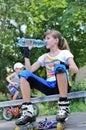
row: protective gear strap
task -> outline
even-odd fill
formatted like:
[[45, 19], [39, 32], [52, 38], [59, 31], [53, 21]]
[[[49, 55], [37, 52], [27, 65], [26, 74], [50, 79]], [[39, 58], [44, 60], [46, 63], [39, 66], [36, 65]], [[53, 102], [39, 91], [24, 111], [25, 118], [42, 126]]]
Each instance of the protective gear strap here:
[[66, 76], [68, 80], [68, 76], [67, 71], [65, 65], [61, 64], [57, 64], [56, 66], [55, 64], [54, 70], [55, 76], [57, 74], [66, 73]]
[[61, 69], [62, 71], [62, 73], [66, 73], [66, 69], [65, 65], [61, 64], [57, 64], [56, 66], [55, 64], [54, 71], [56, 75], [58, 71], [59, 73]]
[[68, 64], [64, 62], [60, 61], [60, 65], [61, 64], [65, 65], [66, 69], [69, 69], [69, 64]]

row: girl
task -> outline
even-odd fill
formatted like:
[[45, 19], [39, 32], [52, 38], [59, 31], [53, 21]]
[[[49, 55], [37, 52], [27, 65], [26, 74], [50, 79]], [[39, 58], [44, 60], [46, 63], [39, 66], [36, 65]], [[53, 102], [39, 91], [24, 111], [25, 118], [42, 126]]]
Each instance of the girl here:
[[[27, 123], [35, 120], [34, 118], [33, 105], [31, 104], [30, 93], [30, 88], [35, 88], [47, 95], [58, 94], [59, 92], [58, 110], [57, 120], [65, 120], [68, 116], [70, 112], [69, 111], [69, 102], [67, 98], [67, 94], [69, 90], [68, 79], [68, 70], [72, 72], [77, 73], [78, 69], [73, 59], [73, 56], [70, 51], [68, 45], [66, 41], [62, 36], [61, 33], [55, 30], [47, 30], [45, 33], [45, 40], [47, 43], [46, 48], [50, 50], [50, 52], [46, 53], [39, 57], [37, 61], [32, 65], [30, 65], [29, 54], [29, 49], [27, 48], [24, 49], [25, 65], [27, 70], [22, 71], [19, 75], [20, 77], [20, 85], [23, 97], [24, 102], [22, 105], [22, 111], [23, 111], [22, 115], [16, 122], [17, 125], [23, 125]], [[46, 68], [47, 75], [47, 79], [45, 80], [33, 74], [33, 72], [37, 70], [40, 66], [45, 66]]]

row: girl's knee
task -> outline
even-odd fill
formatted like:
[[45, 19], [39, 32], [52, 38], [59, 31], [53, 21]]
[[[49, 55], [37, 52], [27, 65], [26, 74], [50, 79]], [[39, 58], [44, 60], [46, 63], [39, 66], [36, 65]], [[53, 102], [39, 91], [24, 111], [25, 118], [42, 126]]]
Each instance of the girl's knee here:
[[57, 69], [56, 70], [56, 74], [61, 74], [66, 73], [64, 69], [63, 68], [59, 68]]
[[68, 79], [68, 73], [66, 68], [65, 65], [61, 64], [57, 64], [59, 65], [56, 65], [54, 70], [56, 77], [57, 75], [61, 76], [66, 77], [67, 81]]
[[20, 80], [25, 80], [25, 77], [20, 77]]
[[26, 79], [26, 80], [33, 74], [28, 70], [23, 70], [19, 75], [20, 79], [23, 78], [21, 79]]
[[59, 74], [66, 73], [66, 67], [64, 65], [60, 64], [56, 65], [54, 70], [55, 72], [55, 74]]
[[20, 77], [20, 83], [22, 83], [26, 82], [26, 81], [25, 77]]

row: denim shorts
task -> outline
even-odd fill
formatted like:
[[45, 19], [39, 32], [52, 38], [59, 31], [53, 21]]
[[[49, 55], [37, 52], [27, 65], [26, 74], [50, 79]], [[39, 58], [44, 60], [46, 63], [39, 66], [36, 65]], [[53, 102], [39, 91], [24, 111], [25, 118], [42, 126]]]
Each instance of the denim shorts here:
[[9, 86], [7, 87], [11, 94], [11, 96], [14, 96], [18, 91], [18, 89], [14, 86]]

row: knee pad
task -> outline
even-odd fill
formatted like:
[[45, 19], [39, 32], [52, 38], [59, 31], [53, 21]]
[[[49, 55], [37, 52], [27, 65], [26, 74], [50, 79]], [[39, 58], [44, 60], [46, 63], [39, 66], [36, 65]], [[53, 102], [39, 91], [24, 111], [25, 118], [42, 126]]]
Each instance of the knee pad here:
[[66, 72], [66, 67], [64, 65], [60, 64], [58, 64], [57, 66], [56, 64], [54, 71], [55, 69], [55, 74], [67, 73]]
[[57, 69], [56, 70], [56, 74], [66, 73], [65, 72], [63, 68], [59, 68]]

